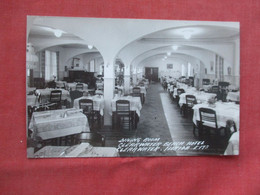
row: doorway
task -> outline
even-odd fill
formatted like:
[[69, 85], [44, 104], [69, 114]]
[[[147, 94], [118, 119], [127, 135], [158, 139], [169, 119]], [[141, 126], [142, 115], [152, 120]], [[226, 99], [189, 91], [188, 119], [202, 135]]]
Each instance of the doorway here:
[[145, 77], [151, 81], [158, 82], [158, 67], [145, 67]]

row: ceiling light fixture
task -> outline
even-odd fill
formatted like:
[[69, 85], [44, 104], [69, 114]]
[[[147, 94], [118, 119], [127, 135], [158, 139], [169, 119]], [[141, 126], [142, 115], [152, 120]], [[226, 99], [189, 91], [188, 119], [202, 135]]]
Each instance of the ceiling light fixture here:
[[186, 39], [190, 39], [192, 34], [193, 34], [193, 31], [191, 30], [184, 30], [183, 33], [184, 38]]
[[59, 38], [60, 37], [62, 36], [63, 32], [64, 31], [58, 30], [54, 30], [54, 35]]
[[167, 52], [167, 55], [170, 56], [171, 54], [171, 52]]
[[88, 49], [90, 49], [90, 51], [93, 47], [93, 45], [88, 45]]
[[171, 47], [173, 48], [173, 50], [175, 51], [179, 48], [177, 47], [179, 46], [175, 45]]

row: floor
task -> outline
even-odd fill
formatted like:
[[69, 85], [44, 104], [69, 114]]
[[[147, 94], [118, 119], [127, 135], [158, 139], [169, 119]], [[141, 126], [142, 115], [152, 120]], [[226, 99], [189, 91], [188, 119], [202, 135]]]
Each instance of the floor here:
[[[147, 147], [139, 149], [134, 146], [127, 150], [122, 149], [120, 152], [120, 156], [180, 156], [203, 155], [220, 155], [224, 153], [229, 137], [216, 135], [213, 131], [210, 134], [199, 137], [196, 130], [194, 135], [193, 130], [192, 116], [184, 117], [180, 112], [177, 102], [171, 98], [168, 92], [164, 90], [160, 83], [153, 83], [149, 85], [146, 97], [145, 102], [141, 111], [141, 114], [138, 125], [136, 130], [115, 130], [108, 128], [104, 128], [98, 132], [106, 136], [106, 146], [114, 147], [118, 147], [121, 142], [118, 141], [124, 138], [127, 143], [131, 142], [136, 144], [139, 138], [139, 143], [143, 142], [147, 143], [154, 148], [150, 151]], [[155, 149], [156, 144], [159, 144], [160, 149]]]

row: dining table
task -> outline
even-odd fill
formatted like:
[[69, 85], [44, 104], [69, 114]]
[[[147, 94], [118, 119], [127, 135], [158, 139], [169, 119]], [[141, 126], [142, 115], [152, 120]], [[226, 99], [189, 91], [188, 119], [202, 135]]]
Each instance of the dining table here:
[[75, 82], [71, 83], [67, 83], [67, 88], [72, 91], [76, 90], [76, 85], [79, 84], [83, 84], [83, 91], [87, 91], [88, 89], [88, 85], [84, 83], [80, 83]]
[[213, 85], [211, 84], [204, 85], [206, 84], [202, 85], [202, 89], [204, 89], [204, 91], [211, 91], [211, 89]]
[[237, 131], [238, 132], [234, 132], [231, 136], [228, 142], [228, 145], [224, 153], [224, 155], [239, 155], [239, 132]]
[[56, 81], [56, 87], [58, 88], [62, 88], [67, 89], [67, 82], [65, 81]]
[[128, 100], [130, 103], [130, 111], [132, 111], [136, 112], [136, 113], [140, 118], [142, 106], [141, 99], [139, 97], [125, 96], [121, 96], [121, 97], [117, 95], [115, 95], [115, 96], [111, 101], [111, 106], [112, 112], [116, 112], [116, 101], [119, 100]]
[[[135, 86], [139, 88], [140, 88], [140, 93], [143, 94], [144, 97], [146, 97], [146, 93], [147, 93], [145, 86]], [[133, 93], [133, 88], [135, 87], [131, 86], [130, 87], [129, 89], [130, 93]]]
[[37, 96], [33, 94], [34, 95], [27, 95], [26, 98], [26, 104], [27, 106], [31, 106], [31, 107], [35, 106], [39, 104], [38, 99], [38, 97]]
[[239, 119], [240, 113], [239, 115], [240, 107], [239, 105], [234, 103], [235, 102], [225, 102], [219, 101], [214, 104], [211, 104], [213, 105], [207, 103], [197, 104], [193, 106], [193, 122], [196, 126], [198, 120], [199, 122], [200, 120], [199, 108], [208, 108], [214, 110], [216, 113], [216, 115], [218, 127], [226, 127], [226, 122], [229, 120], [235, 121], [234, 122], [236, 126], [238, 132], [239, 128]]
[[227, 95], [226, 100], [228, 101], [239, 102], [240, 100], [240, 92], [239, 91], [237, 92], [228, 92]]
[[61, 137], [76, 134], [83, 132], [90, 131], [87, 117], [83, 114], [81, 109], [77, 109], [71, 108], [73, 109], [67, 109], [53, 110], [37, 112], [33, 112], [32, 117], [30, 121], [29, 128], [32, 131], [31, 138], [36, 139], [40, 138], [43, 140]]
[[[119, 155], [117, 148], [113, 147], [95, 147], [85, 143], [81, 143], [81, 144], [72, 146], [46, 146], [34, 153], [35, 154], [30, 157], [33, 158], [62, 158], [81, 157], [118, 157]], [[73, 155], [73, 151], [78, 147], [82, 147], [82, 144], [86, 144], [85, 145], [85, 149], [84, 147], [81, 153]]]
[[214, 99], [216, 98], [216, 94], [210, 93], [206, 93], [202, 91], [198, 91], [190, 90], [190, 91], [183, 93], [180, 95], [179, 96], [179, 104], [181, 108], [183, 104], [186, 104], [186, 95], [191, 95], [195, 96], [195, 97], [197, 101], [197, 103], [207, 103], [210, 99]]
[[88, 99], [93, 100], [93, 109], [94, 111], [98, 111], [102, 117], [104, 114], [105, 101], [103, 95], [95, 95], [93, 96], [83, 96], [74, 100], [74, 105], [72, 106], [76, 109], [80, 109], [79, 102], [82, 99]]
[[62, 101], [67, 100], [69, 102], [71, 102], [71, 99], [69, 91], [68, 91], [64, 89], [58, 89], [50, 88], [46, 88], [44, 89], [37, 89], [35, 92], [36, 95], [39, 99], [39, 103], [48, 103], [50, 99], [51, 91], [56, 90], [61, 90], [62, 93], [61, 98]]
[[198, 90], [194, 87], [188, 86], [187, 84], [181, 83], [177, 83], [177, 85], [173, 90], [173, 96], [175, 99], [178, 95], [177, 90], [180, 89], [184, 89], [185, 92], [188, 93], [196, 92]]

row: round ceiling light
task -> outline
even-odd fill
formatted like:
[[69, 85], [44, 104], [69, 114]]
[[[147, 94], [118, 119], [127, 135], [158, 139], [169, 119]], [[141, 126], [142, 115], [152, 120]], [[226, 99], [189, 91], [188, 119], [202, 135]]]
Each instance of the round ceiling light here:
[[61, 37], [63, 32], [60, 30], [54, 30], [54, 35], [59, 38], [60, 37]]
[[93, 45], [88, 45], [88, 49], [90, 49], [90, 51], [93, 47]]

